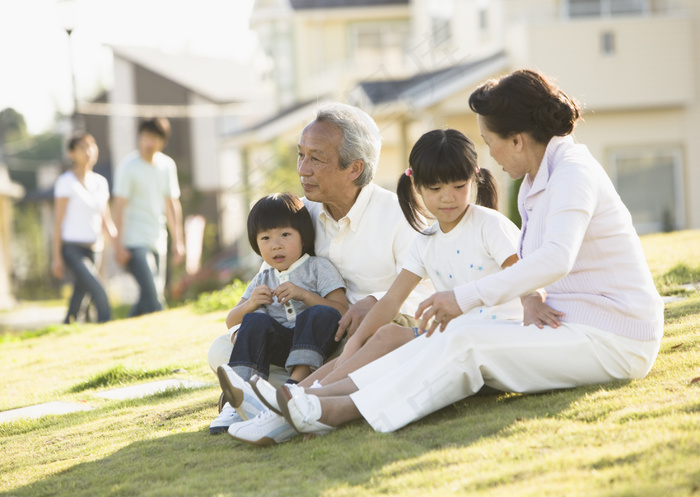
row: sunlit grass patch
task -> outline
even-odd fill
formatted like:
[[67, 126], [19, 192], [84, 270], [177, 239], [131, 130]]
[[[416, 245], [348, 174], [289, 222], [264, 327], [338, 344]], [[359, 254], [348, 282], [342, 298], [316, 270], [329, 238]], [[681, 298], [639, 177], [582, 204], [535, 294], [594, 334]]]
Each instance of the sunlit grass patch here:
[[223, 289], [207, 293], [200, 294], [197, 299], [193, 302], [192, 307], [195, 312], [203, 314], [221, 310], [230, 310], [237, 304], [245, 291], [247, 284], [236, 279], [234, 282]]
[[684, 285], [700, 283], [700, 266], [694, 266], [692, 267], [685, 263], [679, 263], [661, 275], [655, 278], [655, 283], [659, 292], [663, 295], [668, 295], [688, 293], [690, 292], [682, 287]]
[[82, 392], [86, 390], [95, 389], [112, 386], [121, 386], [126, 384], [149, 379], [160, 378], [172, 375], [175, 369], [169, 366], [152, 369], [146, 369], [129, 367], [119, 364], [92, 376], [83, 382], [71, 387], [68, 391], [72, 393]]

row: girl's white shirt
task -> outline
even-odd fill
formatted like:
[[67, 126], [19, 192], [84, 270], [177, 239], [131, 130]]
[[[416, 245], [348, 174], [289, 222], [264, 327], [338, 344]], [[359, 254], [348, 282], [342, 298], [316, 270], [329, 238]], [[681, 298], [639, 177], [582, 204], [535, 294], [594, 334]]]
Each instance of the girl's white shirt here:
[[[437, 291], [449, 291], [460, 285], [476, 281], [486, 276], [502, 271], [501, 267], [507, 258], [517, 253], [520, 231], [510, 220], [497, 211], [479, 205], [471, 204], [457, 226], [447, 233], [442, 232], [437, 221], [427, 231], [428, 235], [418, 235], [414, 241], [403, 264], [403, 268], [424, 279], [430, 279]], [[480, 306], [469, 311], [468, 314], [489, 319], [503, 319], [522, 320], [523, 310], [519, 299], [513, 299], [505, 303], [493, 306]]]

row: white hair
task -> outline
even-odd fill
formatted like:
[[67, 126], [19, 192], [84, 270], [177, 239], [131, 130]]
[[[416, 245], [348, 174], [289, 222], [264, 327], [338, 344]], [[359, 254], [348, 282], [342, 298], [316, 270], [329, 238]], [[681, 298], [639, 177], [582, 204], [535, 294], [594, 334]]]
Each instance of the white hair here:
[[325, 104], [318, 109], [315, 121], [320, 122], [327, 122], [336, 126], [341, 130], [343, 138], [338, 154], [341, 168], [346, 168], [354, 160], [362, 160], [364, 164], [363, 171], [354, 183], [357, 187], [362, 187], [370, 183], [374, 177], [381, 150], [381, 136], [377, 124], [367, 113], [357, 107], [341, 103], [334, 102]]

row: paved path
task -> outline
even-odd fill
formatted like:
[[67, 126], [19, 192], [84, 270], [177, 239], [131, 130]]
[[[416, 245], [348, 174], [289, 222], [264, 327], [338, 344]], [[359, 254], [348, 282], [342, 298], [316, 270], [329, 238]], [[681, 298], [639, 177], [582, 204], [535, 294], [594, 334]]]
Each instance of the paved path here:
[[40, 329], [53, 324], [61, 324], [65, 318], [66, 310], [66, 306], [45, 306], [28, 303], [23, 303], [13, 310], [9, 310], [0, 312], [0, 332], [5, 330], [10, 331], [23, 331]]
[[[176, 379], [168, 379], [148, 383], [99, 392], [93, 395], [113, 400], [122, 400], [138, 398], [162, 392], [169, 389], [190, 388], [203, 388], [211, 385], [207, 383]], [[94, 409], [87, 403], [72, 403], [56, 401], [4, 411], [0, 412], [0, 423], [11, 421], [23, 418], [37, 418], [48, 415], [58, 415]]]

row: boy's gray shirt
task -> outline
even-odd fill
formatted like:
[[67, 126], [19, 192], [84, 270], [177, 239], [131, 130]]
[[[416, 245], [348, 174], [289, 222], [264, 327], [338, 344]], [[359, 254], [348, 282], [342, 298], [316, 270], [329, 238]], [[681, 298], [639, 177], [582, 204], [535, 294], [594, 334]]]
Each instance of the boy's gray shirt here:
[[[286, 270], [281, 272], [273, 268], [267, 268], [260, 271], [253, 279], [246, 289], [242, 297], [249, 300], [253, 291], [257, 286], [266, 285], [273, 290], [282, 283], [288, 281], [301, 288], [323, 297], [339, 288], [346, 288], [343, 278], [333, 264], [325, 258], [311, 256], [305, 254]], [[273, 296], [274, 304], [261, 306], [254, 312], [262, 312], [267, 314], [285, 327], [293, 328], [297, 315], [308, 307], [301, 301], [291, 300], [282, 307]]]

